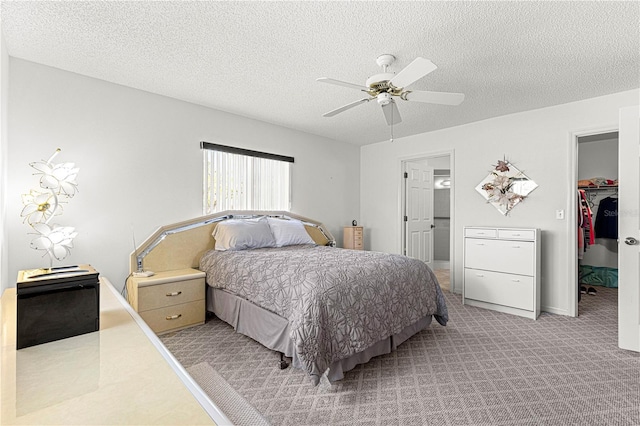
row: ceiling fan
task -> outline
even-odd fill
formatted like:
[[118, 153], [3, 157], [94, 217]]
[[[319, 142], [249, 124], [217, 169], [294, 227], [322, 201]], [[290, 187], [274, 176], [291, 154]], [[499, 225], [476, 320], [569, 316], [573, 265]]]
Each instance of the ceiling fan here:
[[317, 81], [352, 88], [367, 93], [369, 97], [358, 100], [323, 114], [324, 117], [331, 117], [356, 106], [376, 99], [381, 107], [388, 125], [396, 124], [402, 122], [394, 97], [408, 101], [447, 105], [459, 105], [464, 99], [464, 94], [458, 93], [407, 90], [406, 87], [435, 70], [437, 66], [427, 59], [418, 57], [401, 71], [397, 73], [387, 72], [387, 68], [397, 59], [392, 54], [383, 54], [377, 58], [376, 63], [383, 68], [383, 72], [372, 76], [367, 79], [364, 86], [325, 77], [318, 78]]

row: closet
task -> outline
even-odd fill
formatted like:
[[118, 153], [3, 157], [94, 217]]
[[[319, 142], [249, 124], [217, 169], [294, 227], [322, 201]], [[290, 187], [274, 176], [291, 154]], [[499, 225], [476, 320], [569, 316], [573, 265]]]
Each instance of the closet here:
[[618, 282], [617, 204], [618, 200], [618, 132], [609, 133], [578, 138], [578, 216], [577, 220], [578, 230], [578, 281], [579, 301], [584, 297], [598, 296], [598, 291], [604, 288], [617, 290]]

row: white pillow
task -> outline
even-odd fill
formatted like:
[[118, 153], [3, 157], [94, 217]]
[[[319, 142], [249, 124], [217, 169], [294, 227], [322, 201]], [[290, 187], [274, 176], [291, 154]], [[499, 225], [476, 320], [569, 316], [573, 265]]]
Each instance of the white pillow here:
[[276, 247], [281, 247], [290, 245], [307, 244], [315, 244], [315, 241], [310, 237], [301, 221], [294, 219], [282, 219], [272, 218], [268, 217], [267, 220], [275, 240]]
[[232, 250], [239, 250], [269, 247], [275, 247], [276, 243], [265, 217], [255, 219], [231, 219], [223, 221], [217, 224], [212, 234], [215, 240], [215, 250], [221, 251]]

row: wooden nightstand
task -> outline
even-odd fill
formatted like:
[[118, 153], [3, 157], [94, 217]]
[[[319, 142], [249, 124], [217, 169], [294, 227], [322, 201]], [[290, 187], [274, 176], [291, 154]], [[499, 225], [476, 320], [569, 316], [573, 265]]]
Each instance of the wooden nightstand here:
[[364, 250], [363, 231], [363, 226], [347, 226], [343, 228], [343, 247], [349, 249]]
[[205, 273], [195, 269], [183, 269], [177, 270], [160, 272], [150, 277], [130, 277], [127, 281], [127, 299], [130, 304], [140, 315], [155, 333], [159, 334], [177, 330], [204, 323], [206, 311], [205, 302]]

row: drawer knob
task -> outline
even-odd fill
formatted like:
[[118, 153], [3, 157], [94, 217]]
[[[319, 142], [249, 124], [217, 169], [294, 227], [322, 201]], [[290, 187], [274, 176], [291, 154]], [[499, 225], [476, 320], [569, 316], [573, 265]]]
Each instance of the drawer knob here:
[[166, 316], [166, 320], [172, 320], [179, 319], [181, 316], [181, 314], [177, 314], [177, 315]]
[[167, 297], [171, 297], [180, 295], [183, 292], [179, 291], [176, 291], [178, 292], [174, 292], [168, 293], [166, 295]]

